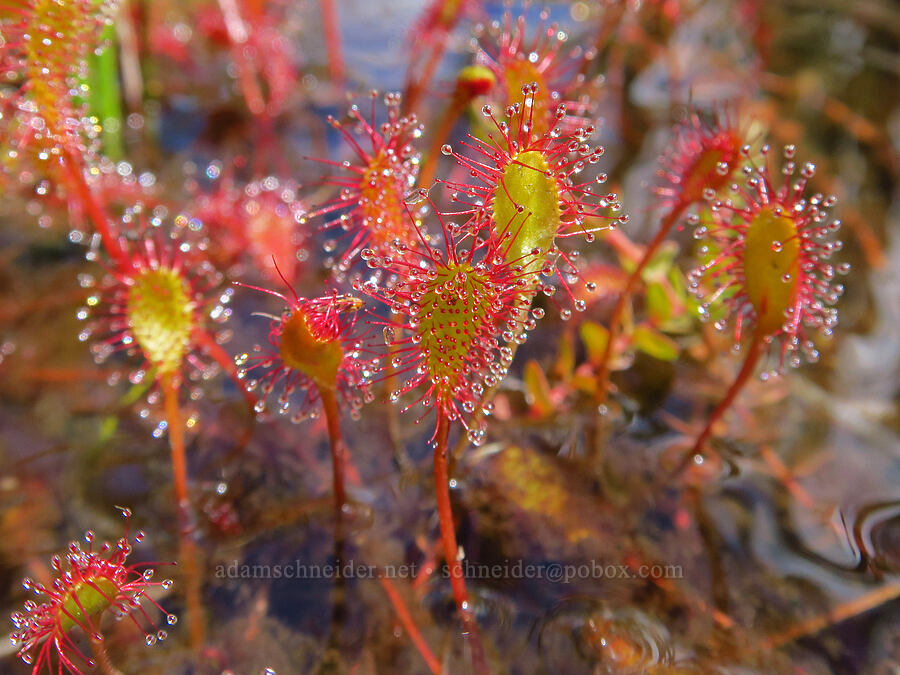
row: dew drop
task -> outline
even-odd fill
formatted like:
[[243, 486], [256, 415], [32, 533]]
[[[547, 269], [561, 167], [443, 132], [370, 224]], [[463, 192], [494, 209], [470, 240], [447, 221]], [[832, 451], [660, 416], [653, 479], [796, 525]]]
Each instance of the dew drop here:
[[428, 194], [428, 190], [424, 188], [419, 188], [414, 190], [405, 196], [404, 200], [406, 204], [412, 205], [417, 204], [423, 201], [427, 198]]

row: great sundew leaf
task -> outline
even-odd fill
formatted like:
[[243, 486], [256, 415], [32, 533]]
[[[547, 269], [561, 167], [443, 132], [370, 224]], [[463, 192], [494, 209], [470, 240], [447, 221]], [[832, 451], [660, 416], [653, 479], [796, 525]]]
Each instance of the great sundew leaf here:
[[669, 285], [668, 292], [668, 303], [671, 314], [665, 321], [652, 322], [658, 329], [667, 334], [687, 334], [694, 331], [694, 319], [697, 314], [691, 313], [692, 297], [689, 293], [683, 272], [677, 266], [673, 266], [669, 271], [667, 279]]
[[589, 321], [584, 321], [579, 327], [580, 334], [588, 355], [588, 360], [592, 363], [597, 363], [603, 358], [603, 354], [607, 343], [609, 334], [607, 329], [603, 326], [597, 323]]
[[665, 322], [672, 317], [672, 304], [662, 284], [654, 282], [647, 285], [645, 300], [650, 321], [655, 325]]
[[641, 276], [644, 281], [648, 283], [665, 278], [672, 267], [679, 252], [679, 247], [675, 242], [669, 241], [665, 241], [659, 248], [655, 254], [642, 271]]
[[532, 414], [540, 418], [551, 416], [554, 407], [550, 395], [550, 386], [546, 376], [541, 367], [535, 360], [529, 360], [525, 366], [524, 379], [526, 401], [531, 408]]
[[571, 379], [575, 366], [575, 361], [574, 338], [569, 334], [563, 334], [560, 339], [557, 355], [552, 370], [553, 375], [566, 382]]
[[151, 367], [141, 381], [131, 386], [119, 399], [119, 404], [123, 407], [131, 406], [146, 396], [147, 392], [152, 388], [156, 379], [156, 369]]
[[109, 25], [103, 30], [102, 37], [106, 46], [98, 53], [92, 53], [88, 60], [89, 70], [88, 77], [89, 91], [88, 100], [91, 113], [99, 119], [102, 127], [102, 144], [104, 153], [111, 159], [118, 160], [124, 156], [122, 141], [122, 123], [123, 115], [120, 90], [118, 54], [114, 25]]
[[98, 440], [102, 443], [110, 442], [114, 437], [118, 429], [119, 419], [114, 416], [110, 415], [102, 418], [98, 435]]
[[635, 348], [655, 358], [665, 361], [673, 361], [678, 358], [679, 350], [678, 345], [670, 338], [658, 332], [647, 324], [640, 324], [634, 328], [632, 338]]

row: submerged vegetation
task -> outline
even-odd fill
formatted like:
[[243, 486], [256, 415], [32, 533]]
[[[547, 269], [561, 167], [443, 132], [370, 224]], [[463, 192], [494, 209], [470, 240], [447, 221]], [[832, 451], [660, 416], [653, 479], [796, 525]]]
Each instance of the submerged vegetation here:
[[[0, 461], [0, 576], [13, 624], [4, 670], [38, 673], [566, 673], [893, 672], [900, 664], [895, 604], [900, 592], [898, 457], [897, 231], [890, 229], [900, 162], [896, 8], [877, 0], [857, 9], [727, 0], [529, 3], [433, 0], [426, 5], [230, 0], [185, 2], [0, 0], [0, 279]], [[126, 534], [98, 548], [63, 541], [82, 526], [112, 533], [110, 508], [126, 515]], [[153, 559], [172, 561], [172, 580], [154, 580], [161, 563], [129, 562], [139, 541]], [[112, 618], [128, 617], [138, 630], [119, 630]]]

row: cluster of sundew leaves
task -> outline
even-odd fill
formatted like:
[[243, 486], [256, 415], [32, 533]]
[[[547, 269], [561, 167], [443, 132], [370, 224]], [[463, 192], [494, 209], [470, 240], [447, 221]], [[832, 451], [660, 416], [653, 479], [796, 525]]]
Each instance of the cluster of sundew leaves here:
[[525, 14], [514, 17], [511, 11], [505, 11], [502, 21], [495, 21], [487, 26], [480, 24], [474, 30], [473, 45], [476, 50], [475, 63], [488, 69], [494, 75], [495, 85], [487, 94], [490, 103], [502, 109], [519, 101], [523, 87], [535, 84], [533, 125], [536, 133], [542, 134], [559, 123], [556, 117], [557, 106], [563, 105], [568, 114], [562, 125], [569, 131], [590, 124], [595, 105], [592, 101], [603, 82], [602, 75], [589, 79], [586, 74], [597, 50], [576, 45], [566, 51], [567, 33], [549, 21], [549, 9], [542, 8], [533, 34], [528, 35]]
[[[50, 152], [71, 151], [82, 148], [82, 132], [86, 130], [84, 107], [87, 92], [86, 77], [86, 60], [92, 50], [100, 45], [102, 30], [119, 4], [111, 0], [5, 0], [1, 9], [5, 10], [0, 18], [0, 68], [3, 80], [0, 112], [16, 116], [22, 124], [22, 131], [16, 143], [21, 146], [33, 141], [45, 156]], [[12, 148], [9, 152], [18, 153], [20, 149]]]
[[215, 235], [216, 248], [209, 253], [226, 262], [229, 276], [237, 278], [251, 270], [266, 279], [276, 280], [278, 276], [272, 264], [273, 258], [284, 277], [292, 281], [298, 276], [309, 256], [306, 205], [300, 194], [300, 188], [295, 182], [272, 175], [243, 182], [236, 179], [232, 171], [224, 171], [221, 162], [212, 162], [203, 170], [204, 179], [210, 181], [209, 185], [201, 184], [201, 180], [187, 181], [192, 203], [186, 215], [202, 222], [207, 232]]
[[[198, 220], [179, 214], [170, 223], [166, 207], [156, 206], [148, 217], [140, 205], [127, 211], [122, 220], [121, 245], [127, 256], [121, 264], [105, 260], [101, 250], [91, 247], [87, 257], [98, 262], [106, 269], [99, 282], [90, 274], [79, 274], [79, 285], [92, 290], [85, 307], [78, 310], [77, 317], [86, 323], [78, 338], [90, 342], [96, 363], [105, 363], [113, 354], [124, 353], [133, 363], [127, 378], [134, 385], [142, 384], [149, 375], [154, 384], [166, 378], [190, 386], [189, 398], [196, 400], [202, 393], [196, 382], [211, 379], [220, 367], [207, 353], [208, 348], [199, 337], [206, 335], [216, 344], [223, 344], [231, 333], [218, 327], [232, 314], [229, 305], [234, 289], [217, 290], [223, 278], [204, 254], [209, 243]], [[148, 389], [147, 402], [151, 405], [157, 404], [161, 396], [157, 387]], [[158, 438], [166, 431], [167, 423], [160, 420], [152, 434]], [[139, 415], [144, 418], [150, 417], [150, 408], [141, 408]]]
[[[608, 180], [604, 172], [584, 182], [578, 182], [577, 177], [590, 165], [596, 164], [605, 152], [601, 146], [593, 147], [588, 142], [595, 131], [593, 125], [577, 128], [569, 134], [560, 125], [566, 118], [565, 105], [556, 107], [553, 126], [540, 134], [534, 129], [535, 101], [538, 85], [532, 83], [522, 88], [523, 100], [506, 108], [506, 120], [498, 120], [489, 104], [481, 112], [493, 122], [497, 136], [491, 133], [486, 141], [471, 136], [463, 144], [472, 156], [454, 151], [451, 145], [444, 146], [443, 152], [454, 157], [476, 182], [468, 183], [441, 180], [451, 191], [451, 200], [456, 208], [444, 215], [467, 217], [467, 226], [475, 230], [487, 225], [498, 240], [506, 260], [547, 277], [557, 274], [564, 289], [578, 312], [587, 309], [585, 300], [575, 300], [570, 286], [578, 280], [576, 262], [580, 251], [562, 252], [556, 241], [577, 235], [592, 243], [596, 233], [628, 222], [628, 215], [616, 215], [622, 207], [615, 193], [599, 194], [594, 187]], [[542, 284], [536, 276], [534, 289], [553, 297], [557, 288], [550, 283]], [[563, 319], [571, 318], [572, 310], [565, 306], [560, 312]], [[585, 290], [594, 291], [597, 284], [587, 281]]]
[[742, 147], [744, 182], [731, 184], [729, 197], [711, 203], [709, 219], [693, 216], [695, 238], [704, 242], [698, 253], [709, 260], [689, 274], [689, 288], [702, 299], [699, 308], [701, 319], [709, 319], [714, 301], [723, 299], [729, 316], [715, 321], [716, 330], [725, 331], [733, 319], [735, 349], [740, 347], [744, 332], [754, 332], [768, 344], [777, 343], [777, 370], [762, 373], [764, 379], [782, 370], [785, 365], [798, 367], [803, 358], [813, 363], [820, 355], [808, 332], [811, 328], [824, 337], [831, 337], [838, 318], [835, 306], [843, 291], [843, 286], [836, 282], [836, 275], [849, 273], [848, 263], [832, 264], [830, 258], [841, 249], [841, 242], [832, 238], [841, 226], [840, 220], [830, 220], [829, 209], [836, 204], [836, 197], [819, 194], [806, 195], [808, 183], [815, 176], [815, 166], [808, 162], [800, 168], [798, 177], [794, 145], [786, 145], [781, 169], [782, 181], [777, 181], [771, 168], [770, 149], [766, 144], [761, 151], [762, 159], [758, 164], [751, 159], [750, 145]]
[[91, 640], [101, 639], [100, 624], [103, 614], [112, 613], [118, 618], [129, 617], [145, 637], [146, 645], [151, 646], [168, 637], [167, 631], [158, 627], [142, 605], [145, 601], [165, 615], [167, 625], [177, 624], [177, 615], [166, 612], [148, 593], [154, 588], [169, 589], [173, 583], [170, 579], [154, 581], [156, 563], [126, 564], [134, 545], [142, 542], [146, 535], [140, 530], [132, 537], [127, 529], [131, 510], [121, 509], [126, 521], [125, 533], [115, 544], [103, 543], [98, 550], [94, 550], [95, 533], [91, 531], [85, 533], [86, 550], [78, 541], [71, 541], [65, 554], [53, 556], [50, 561], [54, 576], [52, 584], [47, 586], [27, 578], [23, 581], [24, 588], [44, 598], [43, 602], [26, 601], [22, 611], [11, 614], [15, 630], [10, 638], [18, 647], [18, 656], [37, 673], [43, 670], [81, 674], [81, 667], [92, 669], [97, 665], [81, 651], [69, 633], [77, 626]]
[[[524, 340], [525, 331], [535, 327], [535, 321], [526, 314], [530, 301], [526, 292], [537, 273], [507, 262], [496, 238], [486, 229], [484, 238], [462, 227], [450, 227], [438, 212], [441, 229], [440, 243], [425, 244], [416, 249], [409, 249], [400, 244], [392, 256], [377, 257], [370, 248], [361, 252], [368, 265], [387, 273], [387, 280], [382, 286], [373, 276], [364, 281], [354, 279], [354, 288], [388, 305], [392, 315], [387, 320], [373, 319], [372, 323], [381, 326], [390, 364], [363, 370], [365, 377], [399, 378], [399, 386], [389, 396], [391, 402], [397, 403], [407, 394], [417, 390], [418, 397], [406, 405], [405, 409], [421, 403], [424, 418], [433, 409], [445, 419], [462, 421], [473, 444], [484, 439], [484, 427], [473, 415], [482, 404], [485, 391], [494, 386], [506, 375], [513, 358], [512, 349], [500, 341]], [[482, 412], [490, 413], [490, 405], [485, 403]], [[414, 221], [417, 228], [423, 229], [422, 221]]]
[[321, 159], [317, 161], [342, 169], [344, 173], [325, 177], [325, 182], [340, 189], [338, 197], [310, 211], [307, 217], [326, 216], [322, 229], [328, 231], [339, 227], [340, 237], [327, 239], [325, 245], [326, 252], [332, 253], [342, 246], [343, 253], [325, 262], [339, 274], [347, 272], [363, 248], [369, 248], [381, 255], [391, 252], [397, 240], [413, 246], [419, 239], [406, 216], [406, 195], [415, 185], [421, 156], [413, 143], [422, 136], [424, 128], [414, 115], [401, 115], [401, 95], [389, 92], [383, 97], [388, 119], [379, 125], [376, 120], [377, 91], [370, 92], [371, 106], [368, 121], [361, 113], [358, 105], [353, 104], [348, 111], [351, 127], [329, 115], [327, 122], [338, 131], [355, 156], [353, 160], [336, 161]]
[[661, 157], [657, 175], [661, 182], [654, 189], [660, 208], [671, 209], [681, 205], [695, 204], [714, 200], [718, 191], [725, 187], [731, 182], [733, 173], [741, 157], [741, 148], [747, 144], [747, 133], [739, 121], [735, 109], [724, 108], [715, 112], [711, 121], [707, 122], [695, 111], [690, 112], [685, 120], [673, 129], [671, 143]]
[[[716, 199], [717, 191], [731, 182], [750, 126], [747, 121], [740, 122], [736, 109], [730, 105], [711, 111], [709, 118], [702, 117], [698, 111], [688, 111], [685, 118], [673, 127], [669, 143], [660, 158], [653, 192], [663, 221], [656, 235], [643, 251], [636, 249], [620, 251], [619, 260], [625, 274], [625, 285], [610, 321], [616, 324], [609, 329], [596, 322], [582, 321], [579, 328], [588, 353], [588, 361], [596, 367], [607, 368], [609, 360], [627, 342], [626, 354], [631, 347], [661, 360], [672, 361], [678, 358], [679, 347], [666, 333], [688, 333], [694, 325], [686, 311], [695, 308], [687, 295], [687, 286], [683, 274], [675, 264], [678, 246], [667, 239], [673, 227], [682, 230], [685, 214], [707, 205]], [[635, 325], [623, 336], [619, 331], [619, 310], [624, 311], [631, 292], [639, 280], [645, 287], [643, 302], [648, 317]], [[604, 384], [591, 378], [587, 385], [593, 389]]]
[[[390, 364], [370, 372], [374, 376], [407, 378], [389, 397], [393, 402], [416, 389], [421, 392], [416, 402], [451, 420], [463, 420], [474, 443], [483, 439], [483, 427], [470, 424], [487, 388], [493, 388], [506, 374], [515, 351], [507, 345], [521, 343], [544, 311], [538, 308], [527, 314], [535, 291], [554, 287], [541, 285], [540, 276], [555, 273], [556, 238], [577, 232], [593, 238], [584, 225], [585, 216], [602, 218], [604, 230], [612, 218], [606, 211], [619, 209], [614, 195], [596, 196], [590, 188], [597, 182], [578, 184], [571, 178], [599, 159], [603, 150], [590, 148], [585, 142], [594, 129], [578, 129], [575, 136], [564, 136], [555, 125], [541, 134], [533, 133], [534, 96], [538, 87], [534, 83], [523, 88], [523, 101], [509, 108], [509, 116], [517, 128], [510, 134], [507, 122], [494, 122], [504, 141], [496, 146], [507, 153], [485, 151], [489, 144], [471, 146], [493, 161], [494, 166], [455, 156], [483, 184], [450, 184], [453, 190], [486, 197], [469, 210], [436, 214], [442, 229], [438, 238], [428, 235], [420, 217], [431, 210], [423, 209], [416, 215], [406, 207], [406, 218], [419, 237], [419, 245], [410, 246], [398, 239], [386, 254], [369, 247], [360, 252], [367, 265], [382, 272], [386, 281], [382, 287], [376, 277], [354, 279], [354, 288], [388, 304], [394, 316], [382, 326]], [[404, 200], [413, 205], [425, 200], [428, 191], [421, 189]], [[564, 106], [557, 108], [557, 123], [565, 118]], [[449, 223], [446, 218], [463, 215], [463, 223]], [[572, 275], [575, 271], [569, 259], [564, 259]], [[576, 301], [576, 309], [584, 309], [584, 301]]]
[[[299, 44], [290, 37], [295, 23], [291, 15], [294, 4], [286, 0], [269, 0], [262, 2], [201, 3], [195, 6], [165, 8], [171, 19], [154, 26], [154, 32], [147, 41], [147, 49], [164, 60], [165, 66], [174, 66], [175, 88], [189, 88], [203, 96], [222, 95], [214, 87], [226, 73], [220, 71], [227, 69], [233, 93], [243, 96], [243, 104], [251, 114], [261, 119], [274, 118], [288, 111], [301, 86], [297, 64], [303, 57]], [[194, 20], [187, 31], [189, 17], [183, 14], [186, 8]], [[170, 20], [181, 13], [182, 21]]]
[[[493, 205], [489, 218], [481, 218], [482, 223], [494, 222], [487, 237], [497, 236], [512, 239], [512, 244], [506, 248], [494, 241], [494, 264], [505, 267], [513, 277], [533, 278], [539, 262], [541, 272], [553, 273], [553, 267], [546, 261], [559, 253], [548, 229], [534, 228], [534, 221], [560, 224], [562, 211], [560, 199], [555, 200], [556, 209], [547, 205], [555, 203], [548, 199], [558, 189], [549, 178], [550, 167], [541, 153], [529, 150], [515, 155], [502, 173], [501, 182], [492, 193]], [[423, 298], [442, 310], [420, 322], [426, 327], [418, 334], [427, 351], [424, 368], [436, 373], [443, 384], [466, 365], [455, 332], [460, 319], [471, 319], [473, 324], [497, 331], [485, 308], [500, 296], [495, 285], [485, 292], [490, 280], [485, 269], [466, 262], [446, 263], [438, 270], [439, 251], [434, 254], [427, 253], [435, 265], [435, 277], [417, 288]], [[777, 208], [767, 206], [753, 217], [745, 232], [744, 267], [775, 269], [755, 276], [745, 270], [743, 276], [746, 301], [756, 314], [757, 325], [773, 329], [779, 313], [771, 308], [787, 304], [796, 295], [797, 283], [789, 278], [777, 291], [769, 291], [772, 274], [781, 273], [795, 279], [800, 267], [801, 246], [795, 243], [797, 226], [793, 219], [778, 213]], [[163, 326], [173, 335], [172, 348], [184, 354], [184, 348], [178, 336], [186, 333], [187, 312], [179, 328], [179, 314], [166, 311], [174, 308], [170, 304], [158, 309], [142, 307], [129, 297], [126, 307], [137, 324], [132, 326], [137, 342], [144, 352], [158, 353], [160, 357], [148, 359], [156, 364], [158, 372], [168, 369], [164, 347], [153, 348], [153, 342], [166, 343], [154, 329]], [[306, 313], [300, 312], [283, 316], [281, 338], [278, 345], [279, 356], [286, 365], [310, 377], [317, 385], [326, 379], [319, 368], [310, 365], [302, 351], [310, 345], [309, 339], [330, 343], [331, 337], [317, 338]], [[396, 236], [374, 261], [392, 275], [397, 275], [396, 261], [392, 257], [404, 252], [406, 245]], [[372, 156], [368, 174], [363, 170], [359, 204], [365, 201], [364, 189], [376, 187], [376, 180], [387, 175], [388, 169], [377, 162], [377, 156]], [[185, 290], [184, 280], [163, 279], [173, 290], [171, 297]], [[500, 347], [500, 373], [505, 373], [506, 352]], [[397, 205], [405, 191], [391, 192], [392, 204]], [[728, 267], [722, 272], [739, 276], [739, 267]], [[463, 400], [462, 409], [470, 413], [475, 405]], [[324, 358], [320, 365], [334, 364], [337, 358]], [[352, 244], [347, 251], [358, 251], [363, 244]], [[771, 229], [784, 230], [787, 234], [770, 234]], [[713, 188], [701, 181], [704, 193]], [[517, 191], [508, 188], [525, 185], [527, 189]], [[499, 286], [511, 283], [501, 276]], [[461, 290], [462, 302], [452, 294]], [[479, 233], [484, 225], [471, 227]], [[417, 240], [406, 232], [408, 242]], [[493, 302], [493, 306], [503, 308], [503, 303]], [[740, 316], [750, 315], [750, 310], [745, 310]], [[185, 306], [178, 301], [176, 310]], [[506, 227], [497, 227], [498, 223], [507, 223]], [[541, 105], [535, 101], [532, 106], [537, 108]], [[157, 269], [147, 273], [152, 277]]]
[[475, 14], [478, 9], [478, 0], [432, 0], [414, 23], [410, 31], [410, 37], [414, 48], [430, 45], [436, 41], [444, 39], [449, 31], [454, 27], [461, 16], [468, 13]]
[[[323, 390], [336, 392], [352, 418], [357, 419], [363, 403], [374, 399], [362, 373], [366, 363], [366, 332], [357, 329], [357, 313], [363, 303], [354, 296], [336, 293], [316, 298], [299, 297], [287, 283], [291, 296], [265, 289], [257, 289], [281, 299], [285, 305], [280, 317], [271, 317], [267, 348], [256, 344], [251, 352], [237, 355], [238, 376], [249, 392], [259, 391], [263, 396], [255, 403], [255, 411], [261, 415], [267, 412], [267, 398], [278, 389], [277, 412], [286, 416], [295, 405], [295, 411], [290, 418], [295, 424], [321, 415], [319, 404]], [[295, 393], [303, 396], [299, 403], [292, 403]]]
[[[371, 151], [363, 148], [352, 133], [330, 118], [357, 155], [356, 161], [327, 162], [351, 171], [350, 177], [328, 180], [341, 186], [339, 198], [311, 212], [312, 217], [340, 211], [340, 216], [325, 223], [325, 229], [340, 223], [351, 239], [339, 265], [339, 272], [348, 269], [358, 252], [371, 268], [379, 268], [389, 276], [384, 296], [379, 294], [374, 279], [363, 285], [358, 274], [353, 285], [394, 306], [399, 291], [414, 316], [399, 326], [402, 337], [396, 343], [390, 336], [398, 331], [386, 326], [390, 366], [380, 372], [401, 373], [414, 367], [417, 374], [390, 395], [395, 401], [427, 380], [431, 382], [419, 400], [427, 407], [433, 404], [449, 419], [462, 419], [476, 410], [486, 385], [492, 388], [506, 373], [514, 351], [504, 346], [498, 363], [493, 357], [499, 338], [518, 343], [525, 337], [520, 324], [534, 324], [527, 311], [536, 290], [552, 295], [556, 287], [539, 279], [557, 273], [557, 258], [562, 260], [560, 276], [570, 297], [569, 283], [577, 281], [576, 252], [568, 256], [558, 250], [555, 239], [579, 233], [593, 240], [593, 230], [607, 228], [611, 222], [627, 222], [627, 217], [608, 215], [620, 209], [616, 194], [597, 195], [592, 187], [607, 180], [604, 174], [587, 183], [578, 183], [572, 178], [599, 160], [604, 150], [587, 145], [594, 126], [578, 127], [570, 135], [562, 132], [566, 104], [557, 105], [550, 126], [540, 133], [534, 128], [535, 98], [540, 87], [534, 83], [522, 87], [523, 100], [509, 107], [507, 113], [515, 129], [493, 118], [489, 105], [484, 108], [502, 139], [491, 144], [474, 140], [470, 146], [492, 162], [493, 166], [456, 155], [458, 160], [481, 184], [450, 184], [458, 204], [459, 191], [482, 199], [469, 210], [452, 214], [465, 216], [465, 225], [442, 227], [448, 263], [438, 263], [442, 256], [429, 246], [431, 238], [408, 207], [421, 201], [426, 189], [407, 195], [415, 180], [418, 157], [409, 140], [422, 134], [416, 119], [399, 117], [399, 96], [387, 96], [388, 120], [375, 132], [375, 94], [369, 123], [354, 105], [349, 114], [369, 140]], [[278, 401], [281, 411], [288, 410], [293, 378], [310, 377], [283, 349], [289, 321], [284, 318], [274, 321], [269, 341], [273, 350], [259, 357], [255, 365], [270, 369], [264, 387], [268, 394], [282, 377], [290, 383]], [[450, 264], [449, 259], [457, 255], [454, 229], [477, 240], [468, 253], [480, 255], [478, 270], [470, 262]], [[430, 266], [434, 278], [422, 285], [415, 282], [417, 271]], [[603, 225], [585, 227], [587, 216], [598, 219]], [[434, 312], [419, 315], [419, 307], [434, 305]], [[326, 243], [327, 252], [337, 248], [337, 240]], [[587, 303], [577, 299], [575, 308], [582, 311]], [[562, 317], [569, 318], [572, 310], [564, 308]], [[249, 357], [237, 357], [241, 366]], [[253, 377], [251, 389], [260, 383]], [[444, 154], [454, 154], [447, 145]]]

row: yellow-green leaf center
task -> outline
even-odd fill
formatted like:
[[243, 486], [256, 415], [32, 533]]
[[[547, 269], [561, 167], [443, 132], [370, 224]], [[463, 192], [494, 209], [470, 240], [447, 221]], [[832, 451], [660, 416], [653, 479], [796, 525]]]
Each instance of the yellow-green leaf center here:
[[751, 221], [745, 236], [744, 264], [745, 292], [757, 315], [757, 329], [767, 335], [777, 332], [785, 322], [785, 312], [792, 305], [797, 287], [797, 275], [799, 268], [800, 243], [796, 226], [792, 219], [783, 215], [777, 215], [769, 208], [763, 208]]
[[60, 56], [68, 53], [71, 58], [71, 47], [63, 36], [65, 31], [81, 19], [77, 13], [81, 11], [75, 3], [61, 3], [50, 0], [37, 0], [30, 11], [33, 18], [24, 37], [26, 72], [32, 101], [52, 132], [56, 132], [61, 122], [62, 100], [68, 96], [69, 63]]
[[381, 252], [385, 252], [396, 238], [409, 245], [417, 240], [416, 231], [411, 221], [407, 216], [404, 203], [404, 186], [398, 176], [402, 175], [402, 171], [395, 156], [383, 149], [372, 157], [359, 185], [360, 196], [359, 203], [363, 221], [369, 233], [369, 245]]
[[128, 293], [126, 311], [131, 330], [149, 362], [157, 368], [160, 375], [170, 375], [178, 370], [187, 351], [195, 323], [194, 308], [188, 284], [180, 272], [167, 267], [155, 269], [144, 269], [133, 278]]
[[338, 372], [344, 356], [344, 352], [339, 340], [321, 337], [317, 337], [309, 322], [307, 315], [299, 309], [293, 312], [283, 323], [279, 346], [281, 358], [285, 365], [310, 377], [318, 387], [330, 390], [336, 389]]
[[528, 61], [524, 55], [506, 64], [503, 75], [506, 83], [507, 105], [522, 100], [522, 90], [525, 85], [537, 84], [538, 88], [534, 95], [532, 125], [531, 133], [540, 136], [549, 130], [550, 123], [555, 110], [555, 106], [551, 97], [551, 89], [547, 85], [543, 76], [535, 64]]
[[93, 619], [109, 607], [116, 598], [118, 590], [114, 582], [105, 577], [96, 577], [79, 582], [68, 592], [63, 600], [58, 616], [61, 630], [65, 633], [72, 629], [75, 625], [90, 626]]
[[[559, 204], [560, 196], [557, 184], [543, 155], [537, 151], [526, 151], [517, 154], [504, 169], [502, 180], [494, 190], [493, 201], [494, 227], [503, 247], [508, 246], [507, 262], [523, 265], [526, 271], [533, 272], [541, 268], [559, 230], [561, 215]], [[538, 250], [538, 255], [533, 254], [533, 250]]]
[[683, 202], [688, 203], [699, 202], [703, 197], [704, 191], [708, 188], [717, 191], [726, 185], [731, 175], [730, 169], [720, 171], [720, 164], [731, 165], [737, 155], [742, 139], [734, 132], [729, 130], [721, 132], [705, 145], [690, 164], [685, 172], [681, 189]]
[[487, 331], [493, 331], [490, 323], [497, 297], [497, 292], [489, 281], [485, 272], [479, 272], [467, 263], [454, 263], [438, 270], [436, 276], [428, 281], [420, 302], [421, 308], [417, 331], [429, 376], [437, 385], [440, 392], [439, 396], [451, 393], [456, 386], [460, 385], [473, 355], [477, 352], [476, 341]]

